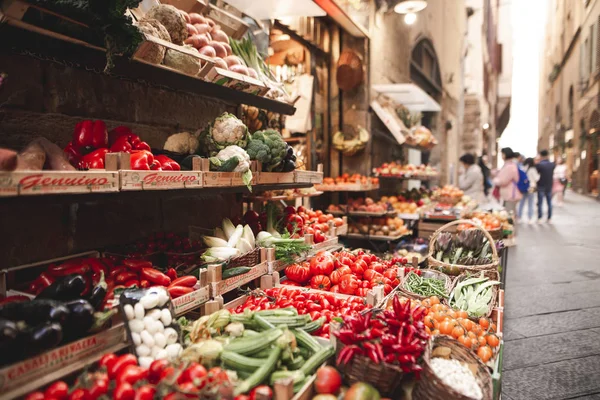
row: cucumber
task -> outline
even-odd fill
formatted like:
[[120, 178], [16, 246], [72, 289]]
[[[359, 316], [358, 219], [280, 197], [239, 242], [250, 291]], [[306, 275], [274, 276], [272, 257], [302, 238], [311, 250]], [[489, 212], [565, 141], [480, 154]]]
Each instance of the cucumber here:
[[296, 370], [298, 369], [304, 364], [305, 360], [301, 355], [296, 355], [294, 358], [287, 361], [286, 365], [289, 370]]
[[256, 369], [252, 375], [243, 381], [240, 385], [235, 388], [234, 392], [234, 396], [249, 392], [251, 389], [265, 381], [267, 378], [275, 368], [277, 364], [279, 358], [281, 354], [281, 350], [278, 346], [272, 347], [271, 353], [261, 366], [260, 368]]
[[239, 354], [246, 355], [257, 353], [268, 347], [284, 333], [281, 329], [271, 329], [258, 335], [239, 338], [233, 340], [224, 346], [223, 351], [231, 351]]
[[282, 316], [297, 316], [298, 314], [297, 310], [295, 308], [289, 307], [288, 308], [274, 309], [256, 311], [255, 314], [263, 317]]
[[318, 367], [322, 365], [328, 358], [335, 354], [335, 349], [331, 346], [327, 346], [322, 348], [317, 352], [312, 355], [304, 364], [299, 370], [299, 371], [303, 372], [306, 377], [314, 373]]
[[222, 278], [225, 279], [240, 275], [248, 272], [253, 268], [249, 267], [234, 267], [236, 268], [231, 268], [223, 270], [222, 273]]
[[318, 330], [325, 323], [326, 319], [325, 317], [320, 317], [320, 318], [305, 325], [298, 328], [299, 329], [309, 333], [311, 333]]
[[307, 348], [309, 350], [313, 353], [316, 353], [322, 349], [322, 347], [310, 334], [303, 330], [299, 329], [292, 329], [297, 341], [298, 345], [301, 347]]
[[262, 366], [266, 360], [266, 358], [255, 358], [249, 357], [236, 353], [229, 351], [222, 351], [220, 358], [224, 362], [225, 366], [234, 370], [239, 371], [254, 372], [258, 368]]

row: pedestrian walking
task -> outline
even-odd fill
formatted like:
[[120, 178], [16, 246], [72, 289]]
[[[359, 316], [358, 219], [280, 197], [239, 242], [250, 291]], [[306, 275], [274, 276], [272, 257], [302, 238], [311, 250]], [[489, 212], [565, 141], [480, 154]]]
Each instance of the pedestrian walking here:
[[540, 176], [535, 166], [533, 158], [527, 158], [523, 163], [529, 183], [529, 187], [528, 192], [524, 193], [519, 205], [518, 214], [519, 220], [523, 221], [522, 218], [523, 210], [526, 203], [528, 207], [527, 213], [528, 219], [530, 224], [534, 222], [533, 215], [534, 217], [534, 206], [533, 202], [534, 198], [534, 194], [537, 188], [537, 183], [540, 177]]
[[566, 188], [568, 182], [567, 173], [567, 167], [561, 157], [556, 160], [556, 165], [553, 174], [553, 179], [552, 194], [557, 196], [557, 206], [561, 208], [564, 204], [564, 196]]
[[538, 202], [538, 222], [542, 223], [543, 213], [543, 201], [546, 200], [548, 209], [547, 216], [547, 221], [551, 223], [552, 213], [552, 199], [553, 177], [555, 166], [555, 164], [548, 159], [548, 151], [543, 149], [540, 153], [540, 162], [535, 166], [540, 176], [537, 184]]
[[486, 162], [486, 157], [487, 157], [484, 153], [480, 158], [479, 156], [478, 164], [482, 172], [483, 176], [484, 193], [486, 198], [489, 194], [489, 191], [492, 187], [492, 183], [490, 178], [491, 174], [491, 171]]
[[508, 147], [501, 150], [502, 158], [504, 160], [504, 164], [493, 180], [493, 184], [499, 189], [499, 194], [507, 211], [512, 211], [513, 215], [516, 215], [516, 211], [517, 203], [521, 200], [522, 195], [518, 188], [519, 176], [519, 171], [515, 155], [511, 148]]
[[486, 199], [484, 192], [484, 175], [479, 165], [475, 164], [475, 157], [470, 154], [465, 154], [458, 159], [462, 165], [463, 171], [461, 175], [459, 175], [458, 186], [465, 194], [469, 196], [480, 204], [485, 203]]

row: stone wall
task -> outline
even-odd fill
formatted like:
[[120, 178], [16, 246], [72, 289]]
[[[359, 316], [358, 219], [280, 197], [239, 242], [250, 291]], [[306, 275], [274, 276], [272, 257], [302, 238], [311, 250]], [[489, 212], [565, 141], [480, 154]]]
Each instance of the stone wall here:
[[[0, 70], [9, 75], [0, 91], [0, 147], [19, 149], [39, 134], [64, 147], [70, 139], [75, 123], [84, 118], [106, 120], [109, 129], [122, 124], [129, 126], [153, 147], [161, 147], [168, 135], [179, 131], [200, 129], [223, 111], [235, 112], [235, 108], [224, 103], [195, 94], [170, 91], [33, 58], [8, 54], [0, 54]], [[3, 228], [0, 235], [0, 266], [4, 267], [132, 242], [153, 232], [164, 230], [186, 232], [189, 225], [212, 227], [219, 223], [223, 214], [233, 216], [241, 212], [240, 199], [233, 195], [198, 196], [188, 192], [177, 191], [173, 192], [140, 192], [96, 195], [37, 197], [0, 199], [0, 220]]]

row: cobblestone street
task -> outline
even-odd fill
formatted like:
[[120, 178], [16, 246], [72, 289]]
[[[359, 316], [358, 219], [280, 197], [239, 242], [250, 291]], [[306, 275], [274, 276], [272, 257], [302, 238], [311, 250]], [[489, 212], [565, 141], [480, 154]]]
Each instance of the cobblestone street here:
[[519, 225], [518, 246], [510, 251], [507, 273], [505, 319], [505, 336], [503, 390], [503, 399], [514, 400], [557, 399], [600, 399], [600, 282], [600, 242], [598, 234], [600, 223], [600, 206], [595, 200], [568, 192], [565, 207], [556, 209], [553, 224]]

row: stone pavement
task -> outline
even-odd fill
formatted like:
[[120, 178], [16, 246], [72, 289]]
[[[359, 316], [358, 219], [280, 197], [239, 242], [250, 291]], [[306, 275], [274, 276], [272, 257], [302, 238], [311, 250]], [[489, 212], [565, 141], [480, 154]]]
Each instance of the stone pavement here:
[[505, 340], [503, 374], [502, 400], [567, 399], [600, 400], [600, 203], [587, 197], [568, 192], [564, 208], [556, 208], [552, 224], [518, 225], [518, 246], [510, 250], [506, 280], [504, 336]]

